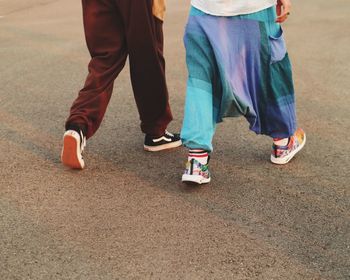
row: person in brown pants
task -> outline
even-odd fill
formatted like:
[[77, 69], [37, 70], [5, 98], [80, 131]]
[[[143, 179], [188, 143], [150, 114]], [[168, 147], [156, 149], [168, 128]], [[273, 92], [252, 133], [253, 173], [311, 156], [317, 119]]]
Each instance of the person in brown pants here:
[[168, 101], [168, 94], [165, 73], [165, 62], [163, 54], [163, 33], [162, 29], [164, 12], [164, 0], [82, 0], [84, 27], [87, 46], [92, 57], [88, 67], [89, 72], [84, 86], [71, 108], [69, 116], [65, 126], [66, 130], [64, 137], [61, 159], [63, 164], [72, 168], [83, 169], [84, 165], [82, 154], [87, 139], [91, 137], [98, 129], [103, 118], [112, 93], [114, 81], [124, 67], [127, 58], [129, 56], [130, 72], [133, 91], [141, 121], [141, 131], [146, 134], [145, 138], [144, 149], [150, 151], [157, 151], [180, 146], [181, 142], [179, 135], [167, 132], [166, 128], [172, 119], [172, 115]]

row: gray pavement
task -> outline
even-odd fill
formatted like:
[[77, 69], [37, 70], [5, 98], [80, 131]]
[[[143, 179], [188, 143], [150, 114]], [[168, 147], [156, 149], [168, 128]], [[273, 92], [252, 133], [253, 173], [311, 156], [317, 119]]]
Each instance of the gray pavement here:
[[[256, 279], [350, 279], [350, 164], [349, 133], [350, 39], [348, 35], [350, 4], [345, 0], [294, 0], [294, 11], [284, 28], [294, 68], [299, 123], [307, 132], [308, 142], [304, 151], [286, 167], [276, 167], [269, 163], [270, 139], [250, 133], [244, 119], [229, 119], [219, 126], [215, 140], [215, 151], [211, 163], [213, 181], [210, 185], [194, 188], [183, 186], [180, 181], [186, 154], [185, 149], [153, 154], [142, 151], [143, 139], [133, 98], [127, 69], [117, 78], [113, 97], [101, 128], [88, 144], [85, 157], [88, 168], [81, 172], [68, 170], [61, 165], [59, 159], [64, 122], [71, 104], [83, 82], [89, 57], [85, 46], [79, 1], [61, 0], [0, 1], [0, 279]], [[182, 35], [190, 1], [168, 0], [168, 13], [165, 26], [167, 70], [172, 107], [175, 117], [170, 130], [179, 132], [183, 111], [186, 73]]]

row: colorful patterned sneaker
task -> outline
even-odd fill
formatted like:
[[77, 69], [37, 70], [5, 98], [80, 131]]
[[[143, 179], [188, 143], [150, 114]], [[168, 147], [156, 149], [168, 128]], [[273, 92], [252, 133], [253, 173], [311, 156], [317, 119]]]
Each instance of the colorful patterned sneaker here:
[[81, 130], [79, 134], [78, 132], [74, 130], [68, 130], [64, 133], [63, 142], [63, 146], [61, 154], [61, 160], [63, 164], [71, 168], [76, 169], [83, 169], [85, 165], [82, 155], [82, 153], [86, 145], [86, 138], [83, 134]]
[[155, 152], [167, 149], [175, 148], [181, 146], [182, 142], [179, 134], [173, 134], [167, 131], [166, 130], [163, 136], [154, 138], [148, 135], [145, 136], [144, 146], [144, 150], [148, 151]]
[[306, 136], [305, 132], [301, 129], [297, 129], [293, 136], [290, 137], [289, 140], [288, 144], [285, 146], [281, 146], [274, 144], [273, 144], [272, 148], [271, 161], [272, 163], [282, 165], [288, 163], [304, 146], [306, 142]]
[[191, 160], [186, 163], [186, 168], [183, 175], [182, 176], [182, 182], [189, 183], [203, 184], [208, 183], [211, 181], [210, 174], [208, 167], [208, 163], [206, 164], [202, 164], [198, 161], [196, 159], [192, 158]]

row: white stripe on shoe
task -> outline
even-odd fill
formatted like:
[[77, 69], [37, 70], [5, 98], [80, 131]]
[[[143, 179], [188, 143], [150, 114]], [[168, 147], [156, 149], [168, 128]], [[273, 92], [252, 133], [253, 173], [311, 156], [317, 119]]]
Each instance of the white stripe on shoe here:
[[171, 142], [173, 140], [171, 138], [167, 138], [164, 136], [161, 137], [156, 139], [152, 139], [153, 142], [156, 143], [161, 142], [163, 140], [167, 142]]

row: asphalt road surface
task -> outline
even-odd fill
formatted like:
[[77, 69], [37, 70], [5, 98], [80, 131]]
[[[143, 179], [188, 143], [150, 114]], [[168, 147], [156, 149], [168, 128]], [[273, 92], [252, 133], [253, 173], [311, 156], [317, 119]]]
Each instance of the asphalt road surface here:
[[[65, 121], [69, 108], [86, 76], [89, 57], [83, 35], [80, 1], [62, 0], [0, 0], [0, 279], [280, 279], [350, 279], [350, 151], [349, 147], [350, 115], [350, 35], [350, 4], [348, 0], [294, 0], [294, 9], [284, 28], [294, 69], [299, 124], [307, 132], [308, 142], [304, 150], [288, 166], [278, 167], [269, 163], [270, 139], [250, 132], [244, 119], [228, 119], [218, 127], [211, 165], [213, 183], [200, 187], [186, 187], [180, 181], [186, 155], [185, 149], [152, 154], [142, 151], [143, 141], [127, 68], [117, 79], [112, 100], [101, 128], [88, 144], [85, 156], [87, 168], [82, 172], [69, 170], [61, 165], [59, 158]], [[183, 114], [186, 74], [182, 36], [190, 1], [168, 0], [168, 11], [165, 27], [168, 83], [175, 119], [169, 128], [179, 132]]]

